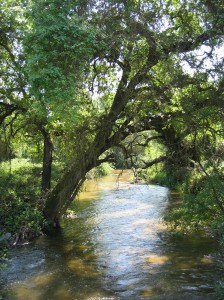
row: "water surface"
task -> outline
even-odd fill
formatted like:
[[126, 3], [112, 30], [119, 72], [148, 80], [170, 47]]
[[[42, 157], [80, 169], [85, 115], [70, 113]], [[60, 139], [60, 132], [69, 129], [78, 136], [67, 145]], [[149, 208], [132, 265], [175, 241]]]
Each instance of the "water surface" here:
[[86, 186], [85, 191], [81, 193], [75, 204], [77, 212], [75, 218], [64, 220], [61, 231], [49, 237], [44, 236], [31, 244], [14, 249], [11, 253], [12, 260], [8, 271], [2, 273], [2, 279], [11, 291], [11, 299], [26, 300], [40, 300], [107, 299], [192, 299], [217, 299], [214, 292], [214, 288], [223, 271], [217, 259], [217, 244], [214, 239], [198, 234], [193, 236], [171, 237], [166, 234], [166, 228], [161, 220], [173, 196], [167, 188], [154, 185], [130, 184], [130, 175], [127, 171], [122, 177], [117, 174], [113, 174], [98, 181], [89, 182]]

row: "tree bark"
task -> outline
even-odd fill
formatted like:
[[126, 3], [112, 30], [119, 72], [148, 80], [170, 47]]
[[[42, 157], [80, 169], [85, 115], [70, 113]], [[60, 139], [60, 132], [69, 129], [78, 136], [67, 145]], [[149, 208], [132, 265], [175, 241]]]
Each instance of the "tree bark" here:
[[[81, 157], [75, 161], [68, 172], [66, 173], [47, 198], [45, 207], [44, 212], [46, 219], [50, 222], [56, 227], [59, 222], [60, 218], [65, 211], [68, 206], [73, 200], [77, 194], [83, 182], [84, 182], [86, 173], [95, 166], [96, 161], [93, 155], [95, 149], [92, 148], [90, 158], [88, 155], [84, 155], [84, 157]], [[90, 153], [90, 151], [87, 152]]]
[[44, 143], [43, 160], [42, 179], [41, 185], [43, 194], [45, 194], [50, 190], [51, 186], [51, 179], [52, 163], [53, 145], [50, 134], [48, 131], [47, 132], [43, 126], [41, 129], [42, 134], [44, 138]]

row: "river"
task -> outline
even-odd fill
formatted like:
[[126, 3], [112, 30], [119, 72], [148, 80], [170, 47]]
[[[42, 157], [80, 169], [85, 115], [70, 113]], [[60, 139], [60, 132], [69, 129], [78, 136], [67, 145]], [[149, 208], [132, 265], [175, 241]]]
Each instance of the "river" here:
[[155, 185], [130, 184], [130, 174], [126, 171], [123, 175], [118, 177], [118, 172], [97, 181], [88, 181], [85, 190], [79, 196], [75, 203], [77, 215], [73, 218], [64, 220], [60, 232], [51, 236], [42, 236], [34, 242], [23, 246], [19, 246], [10, 252], [11, 260], [8, 270], [1, 273], [1, 277], [10, 292], [10, 299], [23, 300], [62, 300], [87, 299], [91, 300], [102, 299], [149, 299], [153, 300], [198, 299], [217, 299], [215, 292], [215, 287], [223, 272], [223, 268], [218, 259], [217, 252], [218, 246], [216, 240], [201, 234], [191, 236], [173, 237], [166, 233], [166, 228], [162, 221], [164, 213], [174, 198], [167, 188]]

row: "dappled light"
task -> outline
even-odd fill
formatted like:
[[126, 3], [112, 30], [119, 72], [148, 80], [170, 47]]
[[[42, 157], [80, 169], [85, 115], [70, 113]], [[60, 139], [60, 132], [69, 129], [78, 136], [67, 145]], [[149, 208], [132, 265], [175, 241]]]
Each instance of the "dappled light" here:
[[52, 284], [50, 283], [52, 283], [54, 279], [52, 275], [51, 277], [51, 274], [45, 274], [41, 275], [41, 274], [33, 278], [33, 282], [37, 285], [41, 285], [45, 286], [44, 285], [48, 286]]
[[[15, 292], [19, 300], [20, 299], [29, 299], [30, 294], [30, 290], [25, 288], [24, 287], [24, 286], [20, 287], [15, 288]], [[31, 295], [32, 300], [37, 300], [41, 299], [41, 293], [37, 291], [36, 293], [36, 291], [32, 291], [32, 297]]]
[[152, 289], [144, 290], [143, 289], [140, 293], [141, 296], [146, 297], [151, 297], [157, 294], [157, 290], [153, 288]]
[[65, 300], [70, 300], [73, 296], [73, 294], [65, 287], [59, 286], [61, 287], [56, 288], [53, 294], [54, 299], [53, 297], [53, 299], [58, 300], [62, 299]]
[[99, 272], [96, 272], [94, 269], [94, 267], [92, 267], [84, 262], [80, 259], [77, 259], [73, 258], [75, 259], [70, 259], [67, 261], [67, 265], [68, 269], [78, 276], [79, 277], [84, 277], [91, 278], [91, 277], [99, 275]]
[[[86, 183], [86, 190], [81, 194], [77, 203], [77, 219], [64, 219], [63, 228], [55, 236], [39, 238], [34, 245], [30, 244], [21, 253], [14, 266], [12, 259], [12, 267], [17, 269], [19, 283], [15, 282], [10, 287], [18, 300], [35, 300], [52, 299], [56, 300], [93, 299], [135, 299], [159, 297], [167, 297], [167, 299], [177, 299], [184, 293], [193, 293], [201, 299], [208, 293], [214, 300], [214, 278], [219, 272], [219, 266], [213, 254], [216, 248], [216, 243], [211, 238], [203, 236], [184, 236], [180, 238], [170, 236], [166, 231], [167, 229], [162, 220], [163, 214], [169, 204], [170, 195], [168, 189], [161, 186], [130, 184], [125, 176], [120, 178], [120, 188], [116, 188], [116, 176], [106, 176], [107, 188], [101, 189], [101, 184], [105, 183], [105, 178], [95, 186], [95, 198], [92, 199], [91, 186], [93, 182]], [[14, 274], [6, 271], [5, 276], [9, 278]], [[26, 261], [26, 267], [22, 267], [22, 261]], [[23, 271], [24, 277], [20, 278]], [[172, 298], [174, 294], [176, 298]]]
[[211, 256], [203, 256], [205, 257], [201, 258], [201, 263], [206, 264], [213, 264], [214, 262], [214, 258]]
[[167, 256], [162, 256], [153, 254], [146, 258], [146, 262], [152, 264], [157, 264], [161, 265], [166, 263], [169, 262], [170, 258]]

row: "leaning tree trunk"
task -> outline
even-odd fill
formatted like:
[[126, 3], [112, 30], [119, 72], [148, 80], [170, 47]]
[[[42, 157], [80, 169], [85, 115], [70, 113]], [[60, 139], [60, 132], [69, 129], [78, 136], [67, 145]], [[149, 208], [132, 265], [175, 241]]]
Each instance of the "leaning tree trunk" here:
[[105, 143], [107, 134], [108, 134], [106, 130], [103, 132], [105, 136], [102, 136], [102, 132], [96, 136], [95, 141], [91, 144], [89, 146], [88, 150], [84, 154], [80, 154], [73, 163], [69, 170], [63, 177], [53, 190], [48, 196], [46, 202], [44, 212], [46, 219], [50, 222], [56, 227], [59, 223], [60, 218], [66, 210], [69, 205], [73, 200], [78, 193], [81, 186], [85, 180], [86, 173], [98, 165], [98, 157], [108, 148]]
[[[81, 186], [85, 179], [86, 173], [98, 165], [98, 160], [99, 156], [112, 146], [109, 142], [113, 129], [114, 124], [120, 113], [124, 108], [128, 100], [127, 96], [125, 94], [129, 95], [131, 90], [133, 87], [130, 83], [127, 88], [124, 87], [126, 83], [126, 78], [124, 74], [119, 86], [116, 94], [114, 100], [110, 113], [102, 120], [93, 142], [89, 144], [88, 148], [83, 154], [81, 153], [77, 155], [75, 161], [71, 165], [70, 169], [62, 178], [53, 190], [48, 195], [46, 201], [44, 212], [46, 219], [54, 225], [57, 226], [60, 218], [74, 198], [77, 194]], [[126, 91], [129, 90], [129, 93]]]
[[41, 185], [42, 187], [42, 191], [45, 193], [50, 190], [51, 186], [51, 177], [52, 163], [52, 159], [53, 145], [49, 133], [46, 133], [44, 136], [44, 147], [43, 164], [42, 181]]
[[50, 133], [45, 129], [43, 125], [42, 125], [40, 129], [44, 139], [43, 161], [42, 168], [42, 177], [41, 186], [43, 194], [45, 194], [50, 190], [51, 186], [51, 179], [52, 163], [53, 143], [52, 144]]

